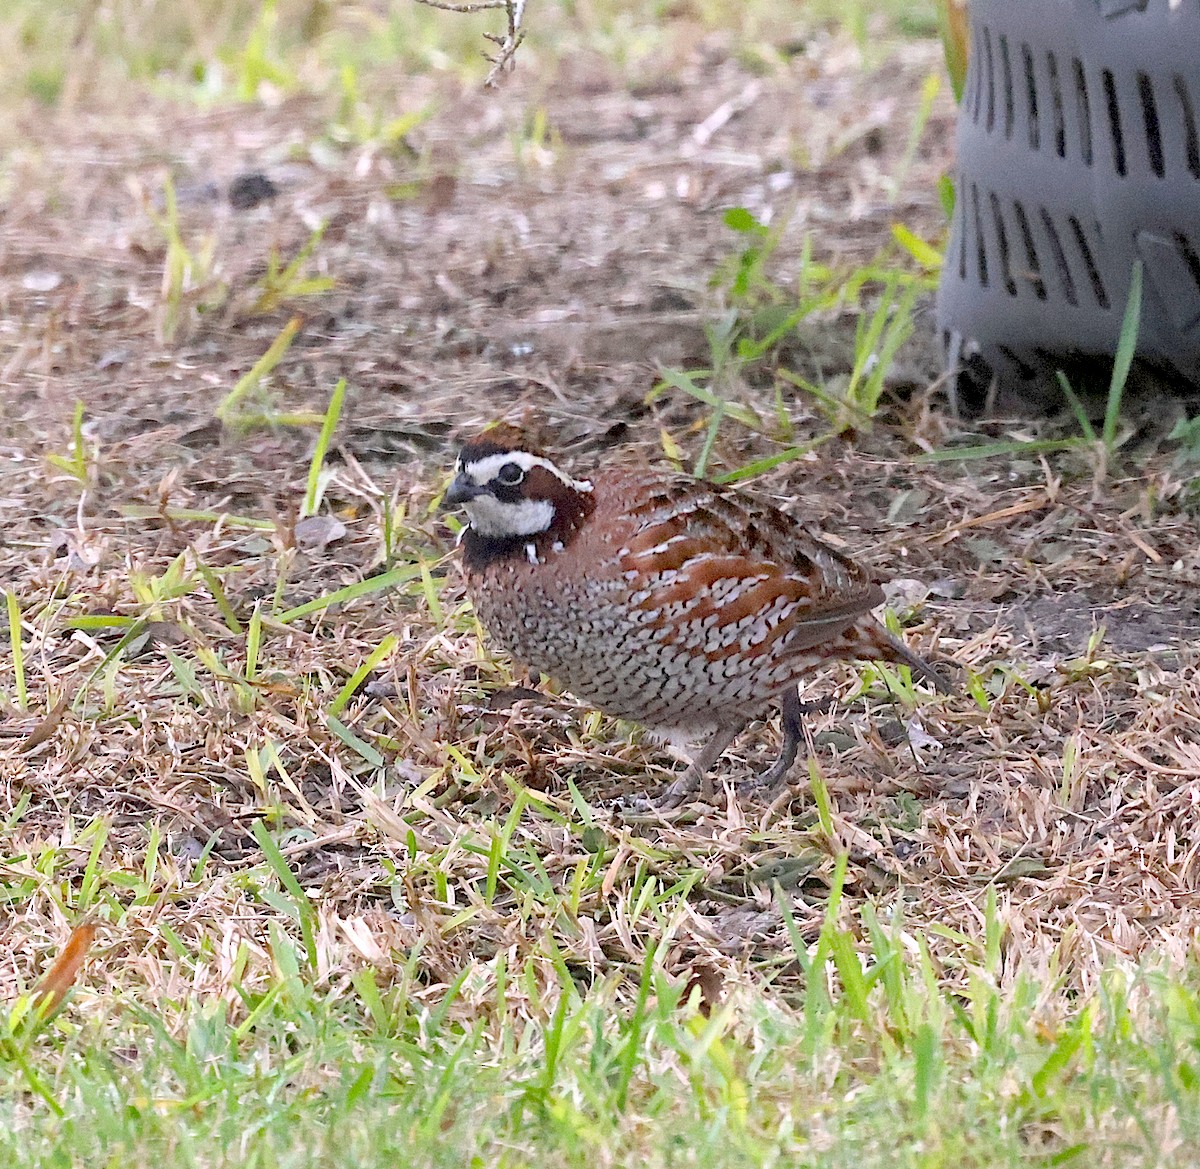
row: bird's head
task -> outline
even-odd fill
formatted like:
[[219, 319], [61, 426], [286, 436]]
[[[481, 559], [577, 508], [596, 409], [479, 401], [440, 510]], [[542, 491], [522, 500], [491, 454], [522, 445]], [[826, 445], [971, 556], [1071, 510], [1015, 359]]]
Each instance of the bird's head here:
[[571, 478], [512, 427], [503, 426], [490, 429], [464, 443], [455, 466], [455, 476], [442, 501], [446, 507], [463, 506], [467, 513], [471, 535], [491, 545], [518, 545], [549, 534], [565, 543], [594, 507], [592, 482]]

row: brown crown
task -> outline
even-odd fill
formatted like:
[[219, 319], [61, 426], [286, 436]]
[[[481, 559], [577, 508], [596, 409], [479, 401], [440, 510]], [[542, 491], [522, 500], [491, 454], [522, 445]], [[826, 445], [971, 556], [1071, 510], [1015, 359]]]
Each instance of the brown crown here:
[[470, 461], [494, 454], [520, 451], [541, 457], [545, 457], [539, 445], [527, 431], [506, 422], [498, 422], [477, 435], [465, 440], [461, 449], [465, 461]]

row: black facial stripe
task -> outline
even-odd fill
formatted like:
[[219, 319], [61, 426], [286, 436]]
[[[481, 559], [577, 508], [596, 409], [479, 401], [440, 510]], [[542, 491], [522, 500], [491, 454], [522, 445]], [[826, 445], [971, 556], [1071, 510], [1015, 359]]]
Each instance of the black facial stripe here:
[[523, 484], [503, 484], [494, 479], [487, 484], [487, 491], [502, 503], [519, 503], [525, 498], [521, 488]]

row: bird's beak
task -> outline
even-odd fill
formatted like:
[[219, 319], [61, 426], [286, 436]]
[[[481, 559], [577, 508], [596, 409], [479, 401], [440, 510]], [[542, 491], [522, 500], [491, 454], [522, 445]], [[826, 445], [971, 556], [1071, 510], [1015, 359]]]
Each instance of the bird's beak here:
[[459, 474], [453, 481], [443, 497], [442, 504], [443, 508], [450, 508], [464, 504], [482, 494], [486, 494], [486, 489], [475, 484], [465, 474]]

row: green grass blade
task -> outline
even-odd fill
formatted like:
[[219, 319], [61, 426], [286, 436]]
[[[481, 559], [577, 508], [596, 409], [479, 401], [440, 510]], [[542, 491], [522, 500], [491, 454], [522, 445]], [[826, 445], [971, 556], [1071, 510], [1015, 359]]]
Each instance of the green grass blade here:
[[846, 1006], [854, 1018], [860, 1022], [869, 1024], [871, 1020], [868, 988], [860, 960], [851, 933], [846, 930], [834, 928], [829, 931], [829, 950], [839, 977]]
[[935, 1094], [935, 1087], [940, 1064], [940, 1038], [931, 1023], [923, 1022], [917, 1026], [911, 1044], [914, 1066], [914, 1112], [917, 1120], [923, 1122], [928, 1115], [929, 1105]]
[[312, 600], [276, 615], [273, 619], [276, 623], [286, 625], [298, 619], [323, 610], [333, 605], [343, 604], [361, 597], [385, 590], [420, 576], [420, 566], [403, 566], [358, 582]]
[[72, 703], [72, 709], [79, 709], [93, 682], [121, 657], [126, 649], [144, 634], [148, 623], [145, 619], [138, 619], [126, 632], [87, 677]]
[[208, 588], [223, 619], [230, 632], [239, 636], [243, 633], [243, 629], [229, 600], [218, 574], [205, 564], [197, 560], [196, 565], [197, 572]]
[[961, 460], [981, 459], [1009, 455], [1055, 452], [1079, 449], [1086, 444], [1083, 439], [1008, 441], [981, 444], [976, 446], [944, 449], [925, 453], [917, 458], [918, 463], [936, 463]]
[[277, 526], [273, 521], [251, 517], [238, 516], [223, 512], [217, 512], [200, 509], [170, 508], [161, 508], [143, 505], [123, 505], [118, 508], [119, 514], [128, 518], [163, 519], [174, 522], [194, 522], [218, 524], [226, 528], [268, 532], [274, 532]]
[[20, 605], [15, 592], [7, 591], [6, 598], [10, 643], [10, 648], [14, 675], [17, 703], [21, 710], [27, 710], [28, 706], [22, 637]]
[[262, 851], [268, 865], [278, 878], [282, 886], [291, 897], [294, 903], [310, 968], [315, 971], [317, 964], [317, 956], [315, 934], [316, 912], [311, 900], [300, 885], [294, 873], [262, 820], [254, 819], [252, 827], [252, 832]]
[[422, 590], [431, 619], [435, 628], [439, 630], [443, 629], [445, 624], [444, 615], [439, 597], [437, 583], [434, 578], [427, 562], [422, 555], [419, 560]]
[[245, 681], [253, 682], [257, 673], [259, 655], [262, 642], [262, 616], [261, 603], [256, 603], [252, 612], [246, 639]]
[[803, 458], [807, 454], [835, 436], [832, 432], [810, 441], [786, 448], [772, 455], [761, 458], [732, 471], [713, 476], [713, 481], [720, 484], [734, 484], [757, 476], [780, 465]]
[[363, 681], [377, 666], [381, 661], [393, 651], [398, 642], [398, 637], [394, 634], [388, 634], [354, 672], [339, 691], [329, 709], [328, 714], [337, 717], [344, 709], [361, 685]]
[[345, 377], [338, 380], [323, 420], [309, 468], [306, 491], [301, 511], [301, 518], [315, 514], [320, 504], [322, 492], [322, 470], [326, 456], [340, 417], [347, 386]]
[[726, 408], [725, 399], [718, 399], [710, 416], [703, 444], [694, 466], [693, 473], [696, 478], [703, 478]]
[[235, 412], [242, 402], [281, 361], [303, 325], [303, 318], [297, 315], [290, 319], [265, 352], [239, 380], [218, 406], [215, 413], [218, 420], [223, 423], [233, 422], [236, 417]]
[[138, 618], [114, 614], [90, 614], [69, 618], [63, 622], [63, 628], [86, 631], [92, 630], [127, 629], [138, 623]]
[[832, 808], [825, 778], [815, 758], [809, 758], [808, 763], [810, 786], [817, 815], [817, 820], [820, 831], [831, 842], [835, 842], [835, 833], [832, 815]]
[[327, 715], [325, 720], [327, 727], [340, 741], [372, 767], [376, 769], [382, 768], [387, 764], [384, 756], [372, 746], [356, 735], [338, 719], [331, 715]]
[[1126, 310], [1122, 324], [1111, 377], [1102, 434], [1102, 439], [1105, 451], [1111, 457], [1114, 447], [1123, 393], [1135, 353], [1141, 317], [1143, 282], [1143, 264], [1138, 258], [1132, 265]]
[[942, 254], [934, 247], [916, 235], [906, 226], [900, 223], [894, 223], [891, 230], [893, 238], [915, 261], [928, 270], [936, 271], [941, 268], [943, 261]]
[[641, 1042], [647, 1007], [652, 987], [656, 951], [654, 945], [649, 945], [644, 957], [633, 1014], [630, 1021], [625, 1043], [620, 1059], [620, 1068], [616, 1090], [617, 1107], [622, 1110], [626, 1107], [629, 1090], [642, 1049]]
[[[920, 142], [941, 90], [941, 74], [935, 71], [927, 75], [921, 87], [921, 100], [911, 125], [904, 154], [892, 180], [893, 188], [890, 199], [894, 203], [904, 185], [920, 147]], [[938, 255], [935, 267], [940, 267], [942, 258]]]
[[1090, 443], [1095, 444], [1098, 440], [1097, 436], [1083, 404], [1078, 397], [1071, 386], [1068, 378], [1063, 370], [1056, 370], [1056, 377], [1066, 400], [1079, 425], [1085, 439]]

